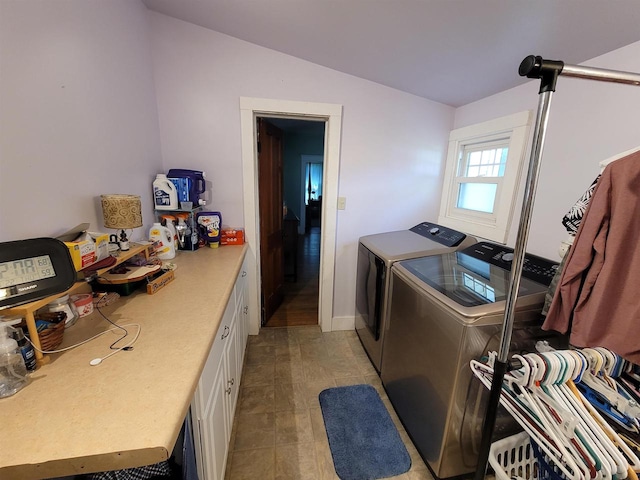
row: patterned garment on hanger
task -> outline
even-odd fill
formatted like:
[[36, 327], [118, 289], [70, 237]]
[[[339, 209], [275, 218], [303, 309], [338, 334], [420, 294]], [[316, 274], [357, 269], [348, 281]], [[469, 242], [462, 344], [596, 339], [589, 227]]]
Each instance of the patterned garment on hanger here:
[[562, 223], [569, 234], [575, 236], [579, 228], [582, 219], [593, 194], [596, 185], [601, 176], [599, 174], [589, 187], [562, 219]]
[[[601, 177], [599, 174], [591, 185], [565, 215], [561, 221], [569, 234], [574, 237], [578, 230], [585, 212], [595, 189], [596, 185]], [[545, 302], [541, 314], [546, 316], [554, 296], [557, 285], [564, 267], [568, 252], [566, 252], [562, 259], [560, 264], [553, 277], [545, 297]]]

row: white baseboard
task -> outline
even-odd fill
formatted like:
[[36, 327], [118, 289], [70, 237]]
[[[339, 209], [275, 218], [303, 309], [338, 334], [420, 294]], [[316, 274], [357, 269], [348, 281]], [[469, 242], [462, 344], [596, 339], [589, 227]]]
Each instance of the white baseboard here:
[[334, 331], [355, 330], [355, 316], [346, 316], [344, 317], [332, 317], [332, 321], [331, 330]]

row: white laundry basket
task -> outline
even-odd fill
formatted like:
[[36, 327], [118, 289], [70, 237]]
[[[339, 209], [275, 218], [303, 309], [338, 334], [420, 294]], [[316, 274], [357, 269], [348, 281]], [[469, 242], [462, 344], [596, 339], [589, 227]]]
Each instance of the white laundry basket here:
[[530, 441], [530, 436], [525, 432], [517, 434], [492, 443], [489, 456], [489, 462], [494, 471], [497, 480], [509, 480], [513, 478], [519, 478], [529, 480], [560, 480], [564, 478], [561, 474], [555, 473], [548, 464], [541, 468]]

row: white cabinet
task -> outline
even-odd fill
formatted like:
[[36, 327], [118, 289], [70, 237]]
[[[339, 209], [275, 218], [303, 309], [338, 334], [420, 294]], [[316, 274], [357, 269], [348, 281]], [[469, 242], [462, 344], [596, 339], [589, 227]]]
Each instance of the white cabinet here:
[[247, 322], [248, 314], [246, 307], [246, 262], [242, 267], [227, 305], [218, 331], [197, 386], [192, 405], [192, 416], [196, 459], [200, 480], [222, 480], [224, 475], [234, 415], [239, 393], [242, 368], [248, 332]]

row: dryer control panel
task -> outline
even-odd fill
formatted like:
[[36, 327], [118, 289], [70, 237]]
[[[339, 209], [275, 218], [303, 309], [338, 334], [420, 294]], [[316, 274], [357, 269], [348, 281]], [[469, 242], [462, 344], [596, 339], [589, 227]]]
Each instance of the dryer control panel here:
[[409, 229], [410, 231], [437, 242], [448, 247], [453, 247], [458, 245], [466, 238], [466, 234], [434, 223], [423, 222]]
[[[464, 249], [460, 252], [475, 258], [480, 259], [495, 266], [511, 271], [511, 266], [514, 256], [514, 250], [508, 247], [488, 242], [480, 242]], [[559, 264], [535, 255], [525, 253], [525, 258], [522, 271], [522, 276], [545, 286], [549, 286], [559, 266]]]

